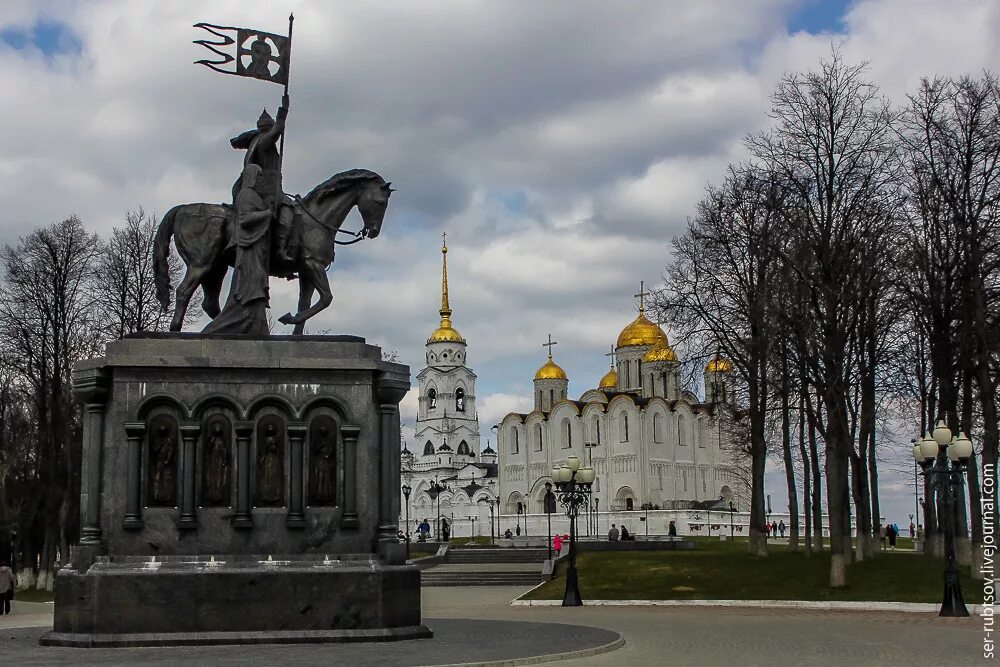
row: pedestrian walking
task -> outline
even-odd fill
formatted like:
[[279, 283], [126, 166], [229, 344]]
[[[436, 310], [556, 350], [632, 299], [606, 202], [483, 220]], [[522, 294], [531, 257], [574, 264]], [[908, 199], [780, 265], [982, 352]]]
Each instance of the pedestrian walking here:
[[896, 546], [896, 541], [898, 534], [898, 530], [894, 523], [888, 527], [887, 532], [887, 536], [889, 544], [889, 548], [894, 551]]
[[619, 531], [615, 524], [612, 524], [610, 529], [608, 533], [608, 541], [619, 541]]
[[784, 520], [781, 520], [778, 525], [778, 529], [780, 534], [780, 537], [784, 538], [785, 534], [786, 527], [783, 521]]
[[621, 539], [622, 541], [626, 541], [630, 539], [630, 534], [627, 529], [625, 525], [623, 524], [621, 528]]
[[677, 535], [676, 525], [674, 520], [670, 520], [668, 527], [668, 537], [676, 537]]
[[770, 538], [771, 536], [771, 527], [770, 523], [765, 522], [765, 530], [766, 538]]
[[909, 526], [909, 530], [910, 538], [913, 539], [915, 538], [915, 526], [912, 520]]
[[557, 534], [553, 537], [552, 546], [557, 558], [559, 557], [562, 547], [563, 543], [563, 539], [561, 535]]
[[778, 536], [778, 527], [777, 522], [772, 522], [772, 527], [771, 525], [772, 530], [772, 534], [773, 538]]
[[8, 562], [0, 562], [0, 615], [6, 615], [11, 613], [11, 603], [14, 597], [14, 593], [15, 581], [13, 571]]

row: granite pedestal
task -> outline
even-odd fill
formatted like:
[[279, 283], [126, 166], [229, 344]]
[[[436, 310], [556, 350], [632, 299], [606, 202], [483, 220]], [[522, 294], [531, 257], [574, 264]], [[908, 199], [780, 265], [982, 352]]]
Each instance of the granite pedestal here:
[[74, 371], [74, 391], [85, 404], [81, 539], [70, 564], [57, 573], [54, 630], [41, 639], [43, 644], [79, 646], [165, 645], [169, 644], [387, 640], [431, 636], [420, 620], [420, 573], [406, 563], [396, 533], [399, 510], [399, 401], [410, 386], [407, 366], [382, 361], [380, 349], [350, 335], [256, 338], [160, 333], [110, 343], [105, 357], [80, 363]]

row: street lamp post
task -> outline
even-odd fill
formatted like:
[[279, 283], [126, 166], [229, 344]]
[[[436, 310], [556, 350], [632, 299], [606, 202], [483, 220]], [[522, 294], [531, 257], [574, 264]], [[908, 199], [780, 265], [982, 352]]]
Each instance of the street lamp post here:
[[467, 517], [470, 521], [471, 525], [470, 526], [470, 537], [474, 539], [476, 537], [475, 532], [475, 522], [477, 517], [472, 515], [467, 515]]
[[600, 534], [599, 517], [599, 498], [594, 496], [593, 500], [594, 504], [594, 518], [595, 534]]
[[595, 479], [595, 471], [589, 466], [581, 468], [579, 458], [575, 456], [568, 456], [566, 465], [552, 469], [552, 477], [555, 482], [560, 501], [565, 507], [570, 523], [569, 567], [567, 573], [566, 586], [562, 606], [582, 606], [582, 599], [579, 589], [576, 562], [577, 537], [576, 522], [580, 506], [587, 502], [589, 491]]
[[735, 506], [733, 502], [729, 500], [730, 516], [731, 539], [734, 539], [734, 524], [733, 517], [734, 519]]
[[482, 503], [487, 503], [489, 507], [490, 517], [491, 545], [495, 545], [494, 520], [494, 506], [496, 501], [492, 498], [486, 499], [481, 499], [477, 502]]
[[437, 501], [437, 508], [436, 529], [435, 538], [439, 543], [441, 540], [441, 527], [440, 504], [440, 494], [447, 490], [447, 486], [442, 484], [441, 485], [436, 479], [428, 488], [427, 492], [432, 501]]
[[547, 557], [550, 562], [552, 559], [552, 542], [551, 519], [551, 514], [554, 508], [550, 507], [550, 497], [552, 486], [552, 482], [545, 482], [544, 510], [547, 518]]
[[943, 499], [944, 511], [939, 520], [944, 529], [945, 545], [944, 596], [939, 615], [947, 617], [966, 617], [970, 615], [965, 605], [961, 591], [955, 552], [955, 522], [954, 511], [956, 500], [956, 490], [961, 490], [963, 485], [963, 473], [973, 452], [973, 445], [963, 432], [955, 439], [943, 420], [939, 420], [937, 427], [913, 447], [914, 460], [920, 465], [933, 493], [937, 491]]
[[410, 556], [410, 543], [411, 539], [409, 511], [409, 499], [412, 489], [408, 484], [403, 484], [402, 490], [405, 500], [405, 516], [406, 530], [405, 534], [406, 554], [406, 559], [409, 560]]

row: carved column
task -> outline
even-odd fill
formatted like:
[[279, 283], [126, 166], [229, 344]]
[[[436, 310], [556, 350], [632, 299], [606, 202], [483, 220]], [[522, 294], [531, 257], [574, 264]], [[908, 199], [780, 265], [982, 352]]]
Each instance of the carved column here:
[[237, 447], [236, 475], [237, 489], [236, 512], [231, 521], [231, 525], [235, 528], [248, 528], [252, 527], [251, 503], [250, 499], [251, 477], [250, 446], [254, 423], [247, 421], [241, 421], [233, 423], [233, 428], [236, 435]]
[[286, 521], [287, 527], [296, 528], [305, 526], [303, 481], [305, 477], [303, 463], [303, 451], [307, 428], [306, 424], [289, 424], [287, 430], [290, 446], [290, 457], [289, 486], [290, 491], [289, 510]]
[[141, 451], [146, 425], [142, 422], [129, 422], [124, 425], [127, 438], [127, 481], [126, 512], [123, 520], [122, 527], [129, 530], [137, 530], [143, 528], [141, 498], [142, 460]]
[[357, 505], [357, 449], [360, 427], [351, 425], [342, 425], [341, 432], [344, 443], [344, 462], [343, 466], [344, 474], [344, 491], [343, 512], [341, 520], [341, 528], [356, 528], [359, 524]]
[[84, 459], [86, 472], [81, 491], [82, 524], [80, 545], [90, 547], [98, 547], [102, 545], [101, 511], [102, 466], [104, 441], [104, 429], [105, 403], [108, 396], [111, 377], [105, 368], [94, 368], [75, 372], [73, 378], [73, 389], [75, 396], [85, 404], [84, 440]]
[[400, 424], [398, 404], [410, 387], [409, 381], [394, 374], [385, 373], [376, 380], [376, 391], [379, 402], [379, 440], [378, 444], [379, 460], [379, 512], [377, 537], [379, 554], [389, 563], [403, 562], [405, 558], [405, 551], [399, 543], [397, 535], [398, 527], [400, 487]]
[[182, 485], [181, 514], [178, 524], [181, 529], [192, 529], [197, 527], [196, 500], [197, 478], [197, 441], [200, 431], [200, 425], [180, 425], [180, 431], [183, 443], [182, 468]]

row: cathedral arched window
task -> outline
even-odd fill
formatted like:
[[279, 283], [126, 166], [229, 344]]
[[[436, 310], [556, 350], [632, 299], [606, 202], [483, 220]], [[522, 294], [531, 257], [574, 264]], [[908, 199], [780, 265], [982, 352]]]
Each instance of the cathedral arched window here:
[[687, 478], [687, 471], [685, 470], [683, 471], [682, 472], [682, 477], [683, 489], [686, 493], [688, 489]]
[[620, 439], [623, 443], [629, 440], [628, 422], [628, 417], [627, 413], [623, 411], [620, 415], [619, 424], [620, 435]]
[[516, 426], [511, 426], [510, 450], [511, 454], [517, 454], [519, 450], [519, 436], [518, 431]]
[[663, 418], [661, 414], [653, 412], [653, 441], [657, 443], [663, 442]]
[[700, 418], [695, 421], [695, 439], [697, 446], [704, 448], [706, 445], [706, 440], [704, 430], [704, 419]]
[[564, 418], [562, 422], [562, 448], [570, 448], [572, 445], [572, 430], [570, 418]]
[[600, 444], [601, 440], [600, 429], [600, 423], [598, 415], [594, 415], [591, 426], [591, 437], [595, 443]]
[[433, 455], [435, 452], [432, 442], [428, 440], [425, 445], [423, 453], [425, 455]]
[[535, 430], [535, 451], [542, 451], [543, 447], [543, 429], [541, 424], [537, 424]]
[[457, 454], [462, 455], [467, 455], [465, 456], [471, 455], [469, 446], [465, 440], [462, 440], [459, 445], [457, 450]]
[[456, 389], [455, 396], [456, 410], [459, 412], [465, 412], [465, 393], [463, 388], [460, 387]]
[[686, 420], [683, 414], [679, 414], [677, 419], [678, 429], [678, 446], [687, 446], [686, 429]]
[[429, 409], [435, 409], [437, 400], [437, 393], [435, 389], [431, 388], [428, 392], [427, 396]]

